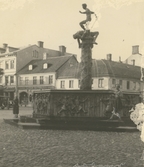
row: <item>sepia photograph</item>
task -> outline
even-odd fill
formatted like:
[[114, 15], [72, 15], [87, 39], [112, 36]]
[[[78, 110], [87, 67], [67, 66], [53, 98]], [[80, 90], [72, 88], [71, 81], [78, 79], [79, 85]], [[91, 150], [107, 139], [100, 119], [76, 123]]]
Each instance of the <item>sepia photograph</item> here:
[[0, 79], [0, 167], [140, 167], [144, 166], [144, 0], [49, 0], [0, 0]]

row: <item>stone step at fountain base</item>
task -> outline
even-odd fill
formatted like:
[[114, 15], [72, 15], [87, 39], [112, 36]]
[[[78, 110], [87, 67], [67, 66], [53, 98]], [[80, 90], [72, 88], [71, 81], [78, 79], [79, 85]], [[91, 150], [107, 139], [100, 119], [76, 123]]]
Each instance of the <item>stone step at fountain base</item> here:
[[4, 122], [17, 127], [24, 129], [47, 129], [66, 130], [86, 130], [103, 131], [107, 131], [126, 132], [131, 132], [138, 131], [135, 126], [130, 120], [126, 122], [127, 121], [112, 120], [108, 120], [101, 118], [102, 119], [94, 118], [87, 118], [85, 117], [81, 118], [71, 117], [55, 117], [39, 118], [35, 118], [28, 116], [21, 116], [20, 118], [16, 119], [4, 119]]

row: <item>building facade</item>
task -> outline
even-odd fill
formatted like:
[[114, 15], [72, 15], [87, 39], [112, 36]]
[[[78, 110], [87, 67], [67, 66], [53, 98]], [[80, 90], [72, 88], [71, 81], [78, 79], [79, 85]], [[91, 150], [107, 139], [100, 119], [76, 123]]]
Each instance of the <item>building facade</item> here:
[[[3, 48], [0, 48], [0, 66], [4, 71], [4, 75], [0, 77], [0, 86], [4, 86], [4, 94], [8, 96], [12, 99], [14, 98], [14, 95], [18, 95], [22, 102], [25, 98], [26, 103], [31, 102], [33, 92], [39, 90], [57, 89], [66, 90], [80, 90], [80, 72], [81, 74], [80, 65], [75, 57], [77, 56], [66, 52], [66, 46], [59, 46], [59, 51], [48, 49], [43, 47], [43, 42], [39, 41], [37, 45], [31, 45], [27, 47], [21, 48], [8, 47], [8, 45], [4, 44]], [[141, 82], [141, 69], [138, 65], [140, 62], [141, 54], [139, 54], [139, 47], [134, 45], [132, 55], [124, 62], [118, 62], [112, 61], [112, 55], [110, 54], [107, 55], [107, 60], [92, 60], [92, 77], [93, 79], [92, 90], [114, 90], [117, 84], [121, 85], [121, 90], [125, 92], [132, 93], [139, 93], [143, 91], [143, 82]], [[131, 61], [136, 57], [135, 61]]]
[[[143, 82], [141, 82], [140, 77], [141, 79], [141, 74], [140, 67], [127, 64], [113, 61], [110, 59], [106, 60], [105, 59], [101, 60], [93, 60], [92, 63], [92, 77], [93, 79], [92, 90], [113, 90], [115, 89], [117, 84], [119, 84], [121, 86], [121, 90], [124, 92], [131, 93], [136, 93], [140, 94], [140, 93], [143, 89]], [[73, 66], [73, 68], [71, 69], [65, 69], [67, 70], [61, 72], [58, 77], [57, 80], [57, 89], [68, 89], [75, 90], [75, 89], [79, 90], [80, 88], [80, 64]]]
[[51, 57], [45, 58], [44, 56], [43, 60], [39, 59], [40, 60], [33, 60], [31, 61], [23, 68], [17, 73], [18, 77], [18, 92], [21, 104], [22, 102], [26, 100], [26, 103], [30, 103], [32, 99], [31, 99], [33, 92], [40, 90], [59, 89], [57, 86], [57, 79], [60, 74], [63, 70], [66, 70], [78, 64], [78, 62], [75, 56], [73, 55], [67, 55], [63, 56]]
[[43, 57], [52, 57], [59, 56], [67, 54], [71, 55], [68, 53], [66, 53], [66, 47], [64, 46], [59, 46], [59, 50], [54, 50], [48, 49], [43, 47], [43, 43], [42, 41], [38, 41], [38, 45], [30, 45], [26, 47], [18, 48], [11, 47], [4, 43], [2, 48], [0, 48], [0, 68], [2, 68], [4, 72], [4, 75], [0, 77], [0, 86], [3, 86], [4, 90], [4, 95], [9, 96], [11, 100], [12, 99], [13, 99], [15, 95], [18, 95], [18, 79], [17, 72], [21, 69], [32, 60], [36, 60], [43, 59]]

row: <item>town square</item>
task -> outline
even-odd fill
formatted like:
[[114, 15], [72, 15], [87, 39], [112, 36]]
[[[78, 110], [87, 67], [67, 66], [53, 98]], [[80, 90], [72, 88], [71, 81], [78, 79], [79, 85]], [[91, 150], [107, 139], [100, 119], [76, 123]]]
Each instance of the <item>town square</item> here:
[[8, 1], [0, 0], [0, 21], [2, 24], [0, 33], [1, 37], [0, 42], [0, 151], [0, 167], [24, 167], [28, 166], [33, 167], [83, 167], [140, 167], [144, 165], [144, 55], [144, 24], [143, 20], [144, 16], [144, 0], [121, 0], [117, 1], [105, 0], [84, 0], [72, 1], [62, 0], [58, 1], [46, 0], [39, 1], [33, 0], [6, 0]]

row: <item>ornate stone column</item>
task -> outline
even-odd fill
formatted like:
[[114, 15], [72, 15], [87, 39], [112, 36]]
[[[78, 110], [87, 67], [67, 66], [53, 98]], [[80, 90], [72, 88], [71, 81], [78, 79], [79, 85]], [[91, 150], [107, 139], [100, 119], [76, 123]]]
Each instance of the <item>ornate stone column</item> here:
[[94, 44], [98, 44], [95, 41], [97, 37], [99, 34], [99, 32], [90, 32], [90, 30], [85, 30], [87, 31], [80, 31], [73, 35], [73, 38], [78, 40], [79, 49], [80, 47], [81, 49], [81, 61], [80, 65], [81, 69], [80, 74], [80, 82], [81, 80], [80, 89], [83, 90], [91, 90], [92, 86], [92, 49]]

